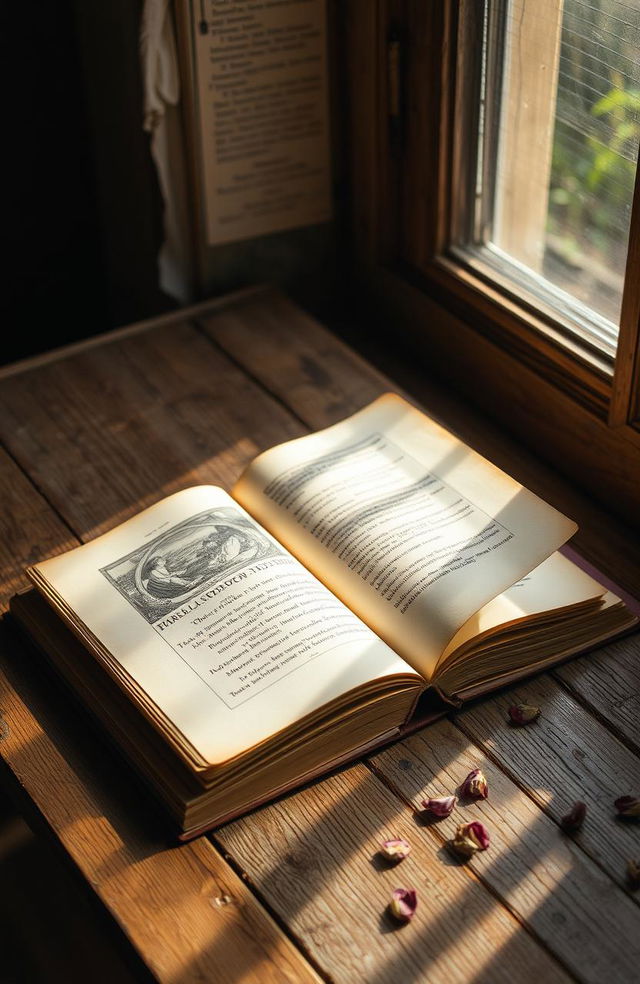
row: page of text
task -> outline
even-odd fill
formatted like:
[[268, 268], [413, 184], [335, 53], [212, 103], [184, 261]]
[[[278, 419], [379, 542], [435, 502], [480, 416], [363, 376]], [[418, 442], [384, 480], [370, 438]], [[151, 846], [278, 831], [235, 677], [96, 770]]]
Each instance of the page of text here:
[[385, 639], [425, 674], [430, 674], [447, 643], [474, 612], [543, 561], [575, 531], [575, 525], [398, 397], [387, 396], [340, 424], [264, 453], [252, 464], [234, 490], [235, 496]]
[[222, 490], [201, 486], [174, 495], [102, 537], [67, 554], [37, 566], [49, 582], [115, 658], [118, 664], [208, 762], [222, 761], [264, 739], [353, 688], [382, 676], [413, 673], [382, 641]]
[[191, 10], [195, 65], [199, 153], [203, 183], [204, 226], [208, 245], [226, 243], [328, 220], [331, 216], [328, 90], [325, 0], [192, 0]]

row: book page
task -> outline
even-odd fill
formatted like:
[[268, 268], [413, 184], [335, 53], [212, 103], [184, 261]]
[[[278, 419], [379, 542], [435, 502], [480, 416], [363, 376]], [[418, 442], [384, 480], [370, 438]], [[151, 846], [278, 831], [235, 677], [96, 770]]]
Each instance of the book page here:
[[248, 468], [233, 490], [234, 496], [403, 657], [429, 679], [448, 642], [473, 613], [540, 564], [575, 532], [577, 526], [399, 397], [389, 394], [337, 425], [262, 453]]
[[570, 608], [588, 605], [604, 597], [606, 589], [560, 553], [555, 553], [519, 581], [471, 616], [448, 644], [440, 661], [440, 665], [459, 648], [499, 628], [503, 628], [533, 617], [559, 613]]
[[113, 674], [122, 681], [132, 680], [208, 763], [222, 762], [264, 740], [351, 689], [396, 674], [418, 676], [221, 489], [200, 486], [173, 495], [92, 542], [36, 566], [35, 572], [77, 616], [113, 658]]
[[330, 130], [325, 0], [290, 0], [277, 2], [260, 0], [194, 0], [189, 4], [195, 78], [197, 153], [202, 180], [203, 212], [202, 220], [208, 245], [217, 245], [326, 221], [331, 218]]

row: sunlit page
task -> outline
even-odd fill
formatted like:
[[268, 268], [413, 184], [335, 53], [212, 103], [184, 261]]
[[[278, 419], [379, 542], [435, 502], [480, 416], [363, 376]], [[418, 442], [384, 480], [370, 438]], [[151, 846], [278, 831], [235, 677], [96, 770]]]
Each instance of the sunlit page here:
[[521, 580], [484, 606], [469, 619], [456, 634], [445, 650], [444, 657], [466, 642], [499, 627], [505, 627], [536, 615], [555, 613], [602, 598], [606, 593], [605, 588], [560, 553], [555, 553]]
[[574, 533], [577, 526], [397, 396], [387, 395], [344, 422], [262, 453], [248, 468], [232, 493], [388, 643], [428, 677], [447, 643], [472, 614], [542, 562]]
[[122, 668], [169, 719], [207, 762], [223, 761], [265, 739], [329, 701], [366, 682], [393, 674], [418, 676], [221, 489], [200, 486], [173, 495], [87, 545], [36, 566], [38, 571], [116, 659], [116, 675]]

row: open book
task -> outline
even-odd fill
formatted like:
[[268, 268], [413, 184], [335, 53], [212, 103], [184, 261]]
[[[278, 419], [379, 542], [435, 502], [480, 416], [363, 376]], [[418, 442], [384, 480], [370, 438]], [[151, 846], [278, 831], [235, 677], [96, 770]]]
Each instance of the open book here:
[[12, 600], [12, 611], [161, 797], [185, 838], [216, 825], [396, 736], [431, 703], [430, 695], [457, 702], [503, 685], [631, 628], [638, 619], [622, 601], [558, 552], [577, 526], [399, 397], [388, 394], [337, 425], [268, 450], [253, 461], [230, 493], [208, 486], [189, 488], [161, 501], [96, 540], [28, 569], [36, 589]]

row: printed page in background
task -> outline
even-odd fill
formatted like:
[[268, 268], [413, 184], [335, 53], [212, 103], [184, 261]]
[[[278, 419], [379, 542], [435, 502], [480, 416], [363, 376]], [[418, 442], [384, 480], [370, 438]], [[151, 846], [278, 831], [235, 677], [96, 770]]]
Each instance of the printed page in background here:
[[289, 0], [285, 3], [256, 0], [191, 0], [191, 33], [194, 49], [197, 112], [198, 154], [203, 185], [203, 220], [207, 245], [217, 245], [329, 220], [331, 216], [331, 195], [327, 53], [325, 0]]
[[576, 525], [396, 395], [388, 394], [338, 425], [264, 452], [249, 466], [233, 490], [233, 495], [406, 660], [429, 679], [448, 642], [473, 613], [536, 567], [575, 532]]
[[131, 677], [171, 721], [207, 762], [222, 762], [251, 747], [355, 687], [388, 675], [418, 676], [221, 489], [200, 486], [174, 494], [96, 540], [35, 566]]

